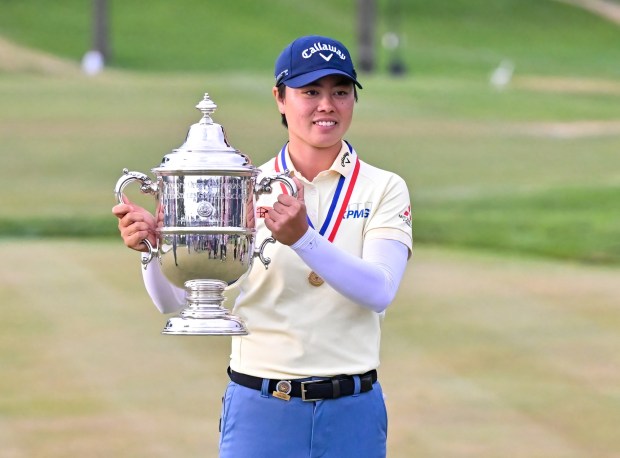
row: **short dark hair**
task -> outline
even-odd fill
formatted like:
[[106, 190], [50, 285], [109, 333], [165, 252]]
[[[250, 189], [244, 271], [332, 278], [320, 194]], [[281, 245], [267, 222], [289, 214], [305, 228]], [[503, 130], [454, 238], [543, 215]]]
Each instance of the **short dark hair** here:
[[[284, 99], [286, 90], [286, 88], [285, 84], [279, 84], [277, 87], [278, 92], [278, 96], [280, 99]], [[281, 122], [284, 127], [288, 128], [288, 125], [285, 114], [281, 114]], [[358, 100], [358, 95], [356, 86], [352, 83], [353, 85], [355, 102], [359, 101]]]

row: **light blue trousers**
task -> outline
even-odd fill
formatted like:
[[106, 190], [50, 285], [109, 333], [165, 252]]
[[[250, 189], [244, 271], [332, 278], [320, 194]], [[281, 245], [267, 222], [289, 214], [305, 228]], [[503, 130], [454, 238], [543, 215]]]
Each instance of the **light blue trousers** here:
[[380, 383], [376, 382], [371, 391], [338, 398], [307, 403], [293, 396], [288, 402], [272, 396], [264, 382], [262, 391], [252, 389], [230, 382], [224, 395], [220, 425], [220, 458], [382, 458], [386, 456], [387, 414]]

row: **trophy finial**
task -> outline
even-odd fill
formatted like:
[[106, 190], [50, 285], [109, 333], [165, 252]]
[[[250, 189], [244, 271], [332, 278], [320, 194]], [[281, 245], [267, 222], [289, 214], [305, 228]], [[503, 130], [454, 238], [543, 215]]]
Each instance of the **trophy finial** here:
[[207, 93], [205, 93], [204, 98], [196, 106], [197, 109], [202, 112], [203, 116], [200, 123], [212, 124], [213, 122], [210, 116], [216, 109], [217, 105], [212, 101]]

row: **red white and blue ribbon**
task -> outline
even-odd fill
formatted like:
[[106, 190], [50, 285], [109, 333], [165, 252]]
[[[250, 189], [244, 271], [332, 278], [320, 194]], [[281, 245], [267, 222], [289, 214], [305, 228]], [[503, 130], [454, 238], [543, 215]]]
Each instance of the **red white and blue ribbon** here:
[[[323, 236], [327, 234], [328, 241], [333, 242], [338, 231], [348, 205], [359, 174], [360, 164], [359, 158], [351, 145], [346, 141], [349, 151], [351, 159], [355, 161], [353, 169], [347, 176], [341, 175], [338, 182], [336, 189], [325, 220], [319, 230], [319, 234]], [[278, 173], [288, 170], [286, 159], [286, 143], [275, 159], [275, 171]], [[308, 216], [308, 224], [314, 229], [316, 228]], [[286, 187], [282, 185], [283, 193], [287, 193]]]

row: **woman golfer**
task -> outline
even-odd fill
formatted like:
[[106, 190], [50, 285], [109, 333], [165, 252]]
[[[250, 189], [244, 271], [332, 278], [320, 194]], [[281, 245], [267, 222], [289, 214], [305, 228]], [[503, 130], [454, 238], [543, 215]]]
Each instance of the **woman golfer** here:
[[[271, 263], [268, 270], [255, 267], [239, 285], [240, 292], [232, 312], [244, 320], [250, 335], [233, 337], [229, 373], [231, 380], [224, 394], [221, 421], [220, 457], [231, 458], [385, 457], [386, 453], [387, 415], [378, 375], [381, 319], [396, 293], [412, 249], [411, 213], [408, 189], [401, 177], [363, 162], [364, 150], [345, 140], [360, 86], [349, 51], [341, 42], [322, 36], [303, 36], [290, 43], [276, 60], [273, 95], [289, 137], [272, 159], [259, 168], [265, 175], [290, 170], [300, 190], [295, 198], [280, 188], [261, 196], [257, 203], [257, 240], [273, 235], [279, 243], [270, 246]], [[150, 237], [154, 243], [155, 221], [152, 215], [132, 203], [114, 206], [124, 244], [136, 250], [145, 251], [141, 240]], [[144, 274], [146, 288], [161, 312], [174, 312], [184, 306], [183, 291], [168, 283], [156, 263], [150, 263]]]

